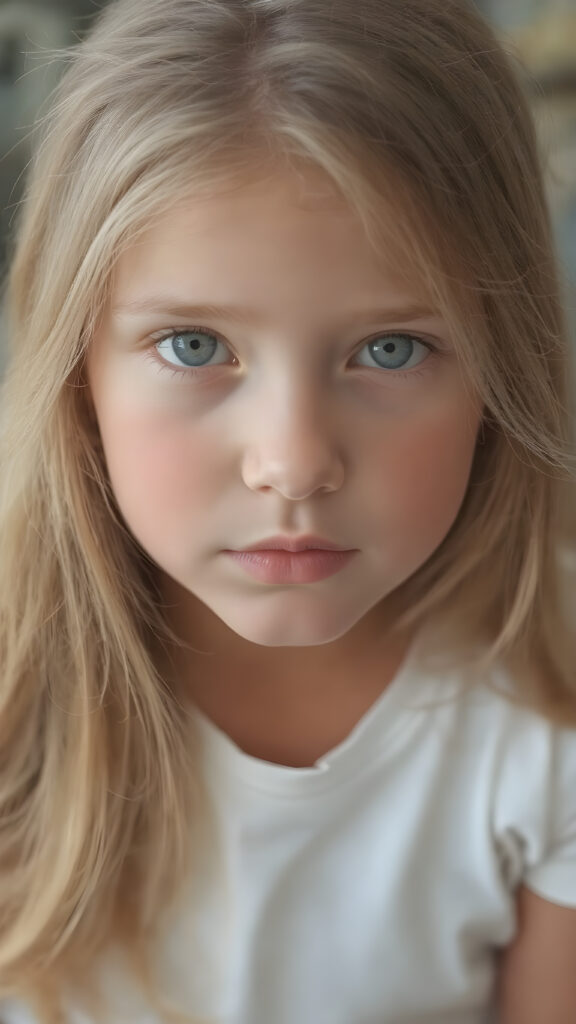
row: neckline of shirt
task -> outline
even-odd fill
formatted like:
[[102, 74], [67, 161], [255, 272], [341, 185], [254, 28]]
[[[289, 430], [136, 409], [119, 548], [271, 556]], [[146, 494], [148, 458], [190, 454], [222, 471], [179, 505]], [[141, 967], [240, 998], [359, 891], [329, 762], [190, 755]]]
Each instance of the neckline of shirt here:
[[302, 767], [287, 766], [258, 758], [245, 752], [197, 707], [191, 708], [191, 716], [197, 727], [202, 749], [204, 767], [209, 779], [225, 778], [228, 785], [238, 785], [278, 795], [293, 796], [311, 795], [334, 788], [346, 780], [354, 778], [367, 766], [387, 760], [394, 752], [409, 730], [430, 713], [429, 699], [432, 693], [437, 694], [437, 681], [423, 674], [416, 664], [421, 645], [418, 637], [412, 643], [396, 675], [352, 729], [346, 738], [320, 757], [312, 766]]

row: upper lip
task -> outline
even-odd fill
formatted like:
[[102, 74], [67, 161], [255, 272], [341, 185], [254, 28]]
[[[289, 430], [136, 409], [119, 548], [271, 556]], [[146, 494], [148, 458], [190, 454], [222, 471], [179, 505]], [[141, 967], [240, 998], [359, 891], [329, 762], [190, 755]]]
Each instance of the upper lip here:
[[330, 541], [317, 536], [308, 535], [296, 538], [285, 536], [276, 536], [264, 539], [244, 548], [239, 550], [247, 551], [264, 550], [285, 550], [291, 552], [298, 552], [309, 549], [330, 550], [341, 551], [346, 549]]

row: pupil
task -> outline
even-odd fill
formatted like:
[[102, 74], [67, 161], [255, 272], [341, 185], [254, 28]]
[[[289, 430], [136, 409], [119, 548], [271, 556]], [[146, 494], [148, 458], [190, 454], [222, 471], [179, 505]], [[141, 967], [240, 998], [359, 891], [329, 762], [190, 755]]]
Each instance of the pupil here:
[[194, 338], [187, 342], [183, 339], [188, 335], [177, 335], [175, 338], [175, 347], [182, 352], [185, 352], [187, 348], [197, 351], [202, 346], [198, 338]]
[[395, 352], [396, 347], [395, 343], [391, 342], [389, 342], [384, 345], [384, 349], [387, 353], [392, 354]]

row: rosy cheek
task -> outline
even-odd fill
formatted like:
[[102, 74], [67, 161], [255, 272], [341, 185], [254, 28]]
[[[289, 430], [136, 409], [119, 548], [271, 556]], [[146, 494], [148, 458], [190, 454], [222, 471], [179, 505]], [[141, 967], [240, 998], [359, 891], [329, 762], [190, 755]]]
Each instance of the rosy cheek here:
[[426, 422], [415, 423], [395, 433], [382, 450], [380, 459], [381, 471], [379, 486], [382, 509], [389, 507], [398, 526], [398, 542], [412, 543], [431, 538], [439, 543], [453, 522], [466, 492], [475, 446], [475, 420], [456, 408], [451, 415], [439, 415], [426, 418]]
[[109, 445], [104, 442], [112, 484], [119, 500], [129, 504], [138, 515], [145, 514], [146, 510], [171, 509], [177, 513], [179, 506], [183, 508], [186, 495], [190, 493], [190, 481], [195, 479], [199, 466], [203, 459], [190, 443], [188, 434], [152, 417], [123, 417], [109, 424]]

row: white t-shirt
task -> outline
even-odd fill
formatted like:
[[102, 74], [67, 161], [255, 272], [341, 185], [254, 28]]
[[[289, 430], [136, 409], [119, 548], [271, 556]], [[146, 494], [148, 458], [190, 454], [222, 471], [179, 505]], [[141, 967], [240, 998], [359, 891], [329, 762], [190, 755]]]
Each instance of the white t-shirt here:
[[[343, 742], [309, 768], [284, 767], [248, 756], [200, 713], [197, 718], [221, 844], [221, 860], [212, 864], [213, 883], [204, 885], [202, 904], [193, 913], [185, 892], [169, 923], [167, 938], [159, 959], [168, 994], [184, 1009], [226, 1024], [484, 1024], [498, 1019], [491, 1007], [498, 949], [508, 944], [515, 935], [515, 889], [522, 883], [552, 902], [576, 908], [576, 730], [560, 729], [483, 688], [459, 695], [457, 673], [438, 681], [419, 672], [411, 655], [388, 688]], [[156, 1024], [157, 1018], [130, 991], [119, 960], [113, 957], [108, 978], [118, 1024]], [[32, 1024], [24, 1010], [11, 1007], [0, 1016], [8, 1024]], [[87, 1018], [73, 1014], [74, 1024]]]

